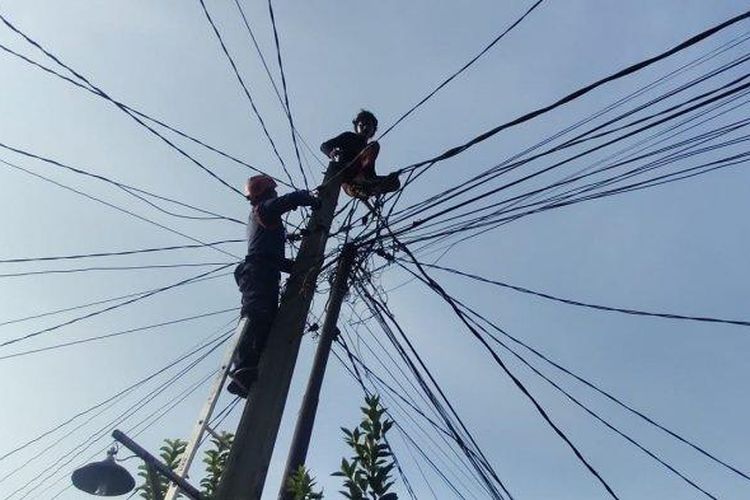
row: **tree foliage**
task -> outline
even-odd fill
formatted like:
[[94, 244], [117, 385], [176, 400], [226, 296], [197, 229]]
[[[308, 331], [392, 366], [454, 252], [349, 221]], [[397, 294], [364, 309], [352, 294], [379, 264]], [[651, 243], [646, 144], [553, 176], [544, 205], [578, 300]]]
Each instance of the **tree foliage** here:
[[232, 433], [224, 432], [212, 438], [212, 442], [213, 448], [205, 451], [203, 462], [206, 467], [206, 475], [200, 482], [202, 493], [208, 499], [213, 498], [218, 487], [221, 476], [225, 467], [234, 437]]
[[322, 491], [316, 492], [314, 490], [316, 483], [303, 464], [298, 468], [287, 481], [287, 490], [292, 496], [293, 500], [318, 500], [323, 499], [323, 495]]
[[378, 395], [365, 398], [366, 406], [362, 407], [363, 419], [359, 425], [350, 430], [342, 427], [346, 443], [355, 452], [349, 459], [343, 458], [341, 463], [340, 470], [332, 475], [345, 478], [344, 483], [345, 490], [339, 491], [347, 498], [354, 500], [397, 500], [397, 494], [388, 491], [394, 483], [391, 479], [390, 474], [395, 465], [391, 450], [385, 440], [386, 434], [394, 423], [383, 416], [386, 410], [380, 405]]
[[[165, 439], [164, 444], [160, 449], [160, 457], [162, 462], [174, 471], [179, 465], [180, 459], [186, 448], [187, 442], [180, 439]], [[141, 497], [147, 500], [154, 500], [156, 497], [151, 487], [151, 482], [149, 479], [149, 471], [145, 464], [140, 464], [139, 469], [138, 476], [144, 479], [144, 483], [136, 488]], [[163, 498], [168, 488], [169, 484], [168, 480], [160, 474], [157, 474], [156, 482], [159, 486], [161, 493], [160, 497]]]
[[[387, 491], [395, 484], [390, 475], [396, 463], [389, 446], [386, 441], [386, 434], [391, 428], [394, 422], [384, 417], [386, 410], [381, 406], [378, 396], [365, 397], [365, 406], [361, 407], [363, 416], [361, 422], [351, 430], [342, 427], [346, 443], [354, 453], [351, 457], [342, 459], [340, 470], [331, 475], [344, 478], [344, 490], [340, 491], [346, 498], [353, 500], [397, 500], [396, 493]], [[223, 432], [211, 439], [212, 447], [204, 452], [205, 475], [200, 481], [201, 493], [208, 500], [214, 497], [227, 461], [234, 438], [234, 434]], [[287, 487], [294, 500], [323, 500], [323, 491], [315, 491], [316, 482], [304, 465], [300, 466], [288, 480]], [[160, 449], [160, 456], [163, 462], [173, 470], [177, 469], [180, 459], [186, 448], [187, 443], [179, 439], [165, 439], [165, 443]], [[136, 490], [144, 500], [154, 500], [145, 465], [140, 465], [138, 475], [145, 481]], [[163, 498], [168, 488], [168, 481], [160, 475], [157, 479]]]
[[[235, 435], [225, 432], [211, 438], [211, 447], [204, 452], [203, 461], [205, 465], [205, 476], [200, 480], [201, 494], [208, 500], [212, 499], [215, 494], [222, 473]], [[160, 449], [160, 456], [163, 463], [175, 471], [179, 465], [180, 459], [186, 448], [187, 443], [180, 439], [165, 439], [164, 444]], [[150, 484], [147, 467], [143, 463], [139, 468], [139, 476], [145, 481], [136, 490], [144, 500], [155, 500]], [[161, 490], [161, 499], [165, 496], [170, 482], [161, 475], [157, 473], [157, 482]], [[177, 498], [184, 498], [181, 494]]]

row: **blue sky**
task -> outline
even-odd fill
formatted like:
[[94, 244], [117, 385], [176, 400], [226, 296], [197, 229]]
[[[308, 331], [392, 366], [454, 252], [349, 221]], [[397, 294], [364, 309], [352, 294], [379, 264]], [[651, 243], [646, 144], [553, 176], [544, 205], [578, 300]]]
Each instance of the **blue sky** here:
[[[747, 319], [748, 277], [748, 173], [742, 165], [679, 183], [581, 204], [525, 218], [454, 248], [440, 263], [496, 279], [584, 301], [639, 309]], [[739, 327], [624, 316], [554, 304], [434, 271], [434, 276], [451, 292], [526, 342], [746, 472], [750, 467], [746, 452], [748, 332]], [[484, 57], [383, 139], [378, 171], [387, 172], [434, 155], [632, 63], [658, 53], [742, 11], [744, 1], [635, 1], [547, 1]], [[280, 2], [274, 3], [295, 124], [312, 148], [347, 127], [358, 108], [373, 109], [384, 128], [531, 6], [529, 1], [421, 2]], [[113, 97], [176, 126], [275, 175], [284, 175], [217, 43], [197, 1], [0, 1], [2, 14]], [[436, 295], [415, 281], [389, 292], [389, 305], [515, 498], [596, 499], [606, 494]], [[246, 218], [247, 203], [173, 151], [111, 105], [0, 52], [0, 142], [239, 219]], [[156, 370], [232, 320], [232, 312], [179, 325], [17, 358], [0, 360], [0, 455]], [[184, 244], [190, 241], [0, 163], [0, 210], [4, 214], [0, 259], [111, 251]], [[406, 206], [480, 172], [748, 30], [746, 21], [670, 60], [605, 87], [554, 112], [514, 128], [435, 168], [407, 189], [401, 203]], [[576, 408], [510, 357], [507, 363], [622, 498], [689, 499], [703, 496]], [[0, 277], [0, 323], [172, 283], [211, 267]], [[184, 287], [0, 350], [2, 355], [232, 307], [240, 300], [230, 276]], [[585, 389], [555, 374], [555, 380], [720, 498], [746, 498], [749, 484], [655, 431]], [[340, 364], [330, 361], [308, 462], [330, 498], [339, 484], [330, 476], [345, 451], [338, 427], [355, 423], [362, 394]], [[295, 180], [300, 184], [286, 120], [233, 4], [210, 0], [208, 5]], [[2, 150], [1, 158], [206, 241], [242, 238], [245, 228], [232, 222], [183, 220], [162, 214], [111, 187]], [[80, 266], [231, 262], [226, 254], [204, 249], [70, 263], [0, 264], [0, 274]], [[134, 396], [64, 439], [0, 487], [9, 493], [49, 469], [49, 465], [141, 396]], [[263, 498], [275, 497], [302, 386], [316, 343], [306, 338]], [[164, 437], [187, 436], [207, 390], [205, 385], [137, 439], [154, 451]], [[419, 497], [453, 498], [453, 493], [426, 469], [424, 481], [403, 438], [394, 434], [394, 446]], [[217, 367], [221, 348], [122, 427], [123, 431]], [[246, 2], [248, 18], [275, 73], [275, 53], [266, 2]], [[188, 143], [179, 143], [233, 185], [240, 187], [249, 170]], [[0, 341], [21, 336], [74, 317], [75, 312], [0, 326]], [[3, 27], [0, 43], [47, 64], [43, 56]], [[51, 440], [0, 462], [0, 471], [9, 473]], [[379, 277], [385, 290], [409, 280], [394, 267]], [[66, 485], [70, 466], [54, 486], [26, 498], [51, 498]], [[410, 420], [386, 400], [407, 429], [420, 436]], [[110, 443], [103, 438], [78, 461], [84, 461]], [[316, 181], [322, 168], [306, 153]], [[439, 456], [426, 439], [419, 440], [428, 455]], [[745, 54], [746, 45], [740, 45], [723, 60]], [[222, 247], [240, 257], [243, 243]], [[469, 484], [467, 498], [487, 497]], [[82, 498], [71, 488], [57, 498]], [[552, 183], [574, 168], [539, 181]], [[317, 298], [313, 315], [321, 313], [324, 297]], [[451, 474], [463, 474], [448, 462], [442, 466]], [[684, 76], [692, 79], [717, 61]], [[223, 425], [232, 431], [237, 411]], [[363, 330], [363, 342], [375, 343]]]

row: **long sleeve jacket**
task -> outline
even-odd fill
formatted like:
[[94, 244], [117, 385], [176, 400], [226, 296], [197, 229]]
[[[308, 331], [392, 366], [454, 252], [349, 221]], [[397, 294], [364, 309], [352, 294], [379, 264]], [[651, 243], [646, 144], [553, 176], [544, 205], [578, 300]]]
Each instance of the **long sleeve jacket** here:
[[347, 131], [321, 144], [321, 151], [330, 158], [337, 148], [340, 152], [339, 162], [345, 165], [348, 165], [347, 169], [343, 174], [343, 182], [350, 182], [358, 178], [368, 179], [375, 176], [375, 162], [379, 152], [380, 147], [378, 142], [367, 142], [367, 138], [356, 133]]
[[265, 200], [254, 206], [249, 216], [247, 227], [247, 256], [235, 271], [235, 279], [243, 294], [244, 300], [255, 307], [275, 308], [278, 302], [279, 286], [281, 270], [290, 272], [291, 263], [284, 255], [286, 232], [281, 216], [285, 213], [302, 206], [313, 206], [318, 200], [307, 191], [296, 191], [285, 195]]
[[284, 258], [284, 247], [286, 236], [286, 232], [281, 216], [286, 213], [301, 206], [313, 206], [316, 202], [316, 198], [307, 191], [301, 190], [281, 196], [265, 200], [254, 206], [250, 214], [247, 226], [247, 235], [248, 245], [247, 254], [251, 259], [267, 262], [280, 268]]

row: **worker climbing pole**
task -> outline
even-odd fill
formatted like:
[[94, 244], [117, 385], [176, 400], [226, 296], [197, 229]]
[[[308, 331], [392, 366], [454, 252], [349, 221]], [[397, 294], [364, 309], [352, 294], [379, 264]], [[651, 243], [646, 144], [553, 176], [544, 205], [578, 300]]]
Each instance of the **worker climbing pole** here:
[[354, 132], [347, 131], [321, 144], [321, 151], [331, 159], [347, 166], [339, 174], [342, 178], [342, 187], [349, 196], [365, 201], [372, 197], [379, 196], [397, 190], [401, 187], [397, 172], [384, 176], [377, 175], [375, 171], [375, 162], [380, 150], [379, 142], [371, 140], [377, 129], [378, 121], [374, 114], [366, 110], [361, 110], [352, 121]]
[[[318, 208], [312, 213], [290, 274], [258, 365], [257, 380], [249, 389], [248, 402], [245, 406], [216, 496], [216, 500], [247, 500], [260, 498], [283, 412], [310, 305], [315, 292], [315, 285], [322, 264], [325, 248], [336, 207], [342, 179], [339, 173], [345, 165], [332, 160], [327, 168], [322, 186], [318, 189]], [[242, 375], [234, 379], [241, 382]]]
[[248, 325], [236, 349], [232, 380], [228, 387], [229, 392], [246, 398], [250, 388], [257, 378], [260, 357], [264, 350], [268, 335], [277, 312], [281, 272], [291, 273], [293, 262], [285, 257], [284, 248], [286, 233], [281, 215], [302, 206], [318, 208], [321, 202], [305, 189], [278, 196], [276, 192], [277, 184], [272, 178], [264, 175], [257, 175], [247, 180], [244, 192], [252, 207], [248, 220], [247, 231], [248, 245], [246, 259], [235, 268], [235, 279], [242, 294], [241, 316], [248, 319]]
[[[317, 198], [306, 191], [297, 191], [278, 197], [274, 180], [264, 176], [257, 176], [248, 180], [245, 193], [253, 208], [248, 225], [248, 256], [234, 274], [242, 294], [243, 316], [249, 320], [237, 350], [230, 392], [248, 398], [216, 497], [220, 500], [260, 499], [283, 412], [307, 317], [315, 289], [341, 186], [350, 196], [364, 201], [396, 190], [401, 186], [396, 172], [387, 176], [377, 176], [374, 167], [379, 150], [379, 144], [371, 140], [377, 128], [377, 120], [371, 112], [362, 110], [353, 121], [355, 132], [345, 132], [321, 145], [321, 150], [331, 159]], [[284, 256], [284, 231], [280, 215], [303, 205], [314, 207], [295, 262], [291, 266]], [[280, 271], [291, 273], [277, 310]], [[348, 246], [343, 259], [350, 265], [354, 250]], [[336, 327], [334, 318], [330, 328]]]

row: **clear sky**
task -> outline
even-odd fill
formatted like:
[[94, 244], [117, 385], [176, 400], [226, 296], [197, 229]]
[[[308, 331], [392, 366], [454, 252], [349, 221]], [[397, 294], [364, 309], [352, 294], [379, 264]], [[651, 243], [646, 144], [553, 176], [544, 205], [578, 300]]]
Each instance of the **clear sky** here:
[[[749, 172], [742, 164], [678, 183], [575, 205], [525, 218], [453, 248], [440, 263], [491, 278], [583, 301], [637, 309], [748, 320]], [[750, 470], [747, 390], [749, 331], [744, 327], [629, 316], [557, 304], [435, 271], [433, 275], [449, 291], [516, 336], [744, 472]], [[738, 0], [585, 1], [547, 0], [499, 44], [383, 139], [377, 169], [382, 173], [428, 158], [632, 63], [664, 51], [691, 36], [742, 12], [747, 4]], [[389, 1], [377, 2], [274, 2], [292, 112], [299, 131], [315, 152], [321, 142], [347, 128], [359, 107], [373, 110], [385, 128], [528, 9], [530, 1]], [[0, 9], [9, 20], [117, 100], [175, 126], [275, 176], [285, 176], [197, 1], [95, 0], [1, 0]], [[394, 267], [379, 276], [391, 309], [515, 499], [599, 499], [607, 495], [438, 296]], [[248, 203], [184, 158], [111, 104], [0, 51], [0, 142], [242, 221], [247, 217]], [[0, 456], [166, 365], [209, 336], [232, 327], [232, 310], [175, 325], [0, 361]], [[27, 335], [106, 306], [110, 303], [21, 322], [14, 320], [168, 285], [237, 259], [203, 248], [152, 254], [61, 262], [0, 263], [0, 342]], [[190, 240], [0, 162], [0, 259], [93, 253], [187, 244]], [[475, 175], [750, 30], [747, 20], [669, 60], [600, 89], [560, 109], [502, 133], [460, 156], [437, 165], [404, 192], [401, 208]], [[622, 499], [691, 499], [705, 496], [593, 419], [504, 352], [497, 352]], [[239, 306], [239, 296], [230, 275], [167, 291], [134, 304], [0, 348], [0, 356]], [[548, 367], [538, 365], [566, 389], [718, 498], [738, 499], [750, 497], [750, 484]], [[285, 117], [233, 1], [205, 1], [297, 186], [303, 186]], [[329, 498], [337, 497], [338, 479], [329, 477], [346, 451], [338, 428], [356, 423], [362, 392], [337, 360], [330, 360], [308, 463]], [[111, 186], [0, 148], [0, 159], [79, 190], [205, 242], [244, 237], [244, 226], [225, 220], [186, 220], [167, 215]], [[46, 476], [56, 462], [166, 379], [166, 374], [87, 422], [89, 416], [0, 462], [0, 478], [60, 438], [43, 456], [0, 483], [6, 494]], [[274, 498], [315, 341], [305, 339], [263, 498]], [[410, 418], [434, 436], [436, 431], [384, 395], [385, 403], [416, 442], [461, 488], [465, 498], [487, 498], [463, 469], [443, 457]], [[163, 437], [187, 437], [207, 392], [205, 384], [137, 438], [146, 449], [157, 450]], [[418, 498], [456, 498], [395, 429], [392, 443]], [[218, 366], [221, 348], [118, 427], [127, 431]], [[104, 437], [25, 498], [51, 499], [66, 487], [71, 469], [102, 457], [111, 440]], [[275, 76], [278, 72], [267, 2], [241, 3]], [[233, 186], [240, 187], [250, 170], [188, 142], [169, 136]], [[747, 42], [643, 97], [640, 103], [747, 53]], [[200, 264], [207, 266], [12, 276], [6, 274], [85, 267]], [[1, 24], [0, 43], [46, 65], [55, 65]], [[393, 376], [367, 352], [378, 345], [362, 327], [356, 348], [383, 377]], [[304, 150], [312, 188], [321, 180], [323, 155]], [[589, 159], [512, 193], [548, 184], [591, 164]], [[739, 108], [705, 129], [747, 117], [747, 108]], [[241, 242], [221, 246], [239, 259], [245, 250]], [[722, 84], [747, 72], [745, 64], [723, 76]], [[70, 488], [55, 498], [76, 500], [84, 495]], [[240, 412], [236, 411], [221, 426], [233, 431]], [[348, 304], [342, 322], [356, 322]], [[321, 294], [313, 308], [316, 317], [325, 303]], [[399, 478], [396, 488], [402, 498], [408, 498]], [[170, 211], [196, 214], [170, 204]]]

